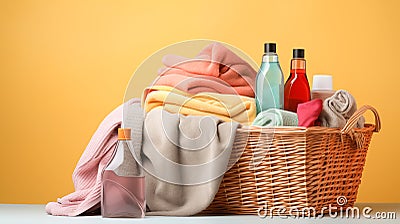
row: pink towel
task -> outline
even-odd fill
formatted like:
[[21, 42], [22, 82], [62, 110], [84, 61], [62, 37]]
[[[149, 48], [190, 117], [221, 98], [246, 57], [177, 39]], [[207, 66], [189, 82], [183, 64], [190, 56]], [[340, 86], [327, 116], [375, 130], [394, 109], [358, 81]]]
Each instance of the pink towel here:
[[[102, 172], [112, 156], [117, 140], [117, 130], [121, 125], [123, 117], [123, 104], [110, 113], [103, 121], [95, 132], [81, 157], [73, 173], [72, 177], [74, 184], [75, 192], [58, 199], [57, 202], [51, 202], [46, 205], [46, 212], [52, 215], [63, 216], [76, 216], [81, 214], [98, 206], [99, 206], [101, 194], [101, 180]], [[136, 104], [140, 107], [140, 99], [133, 99], [127, 102], [128, 105]]]
[[[158, 78], [154, 81], [153, 85], [166, 86], [170, 86], [194, 95], [201, 92], [213, 92], [225, 94], [237, 94], [245, 96], [254, 97], [254, 83], [257, 72], [245, 61], [220, 43], [213, 43], [204, 48], [194, 59], [190, 59], [175, 55], [166, 55], [163, 59], [163, 64], [167, 67], [160, 69]], [[143, 100], [148, 95], [145, 91]]]
[[308, 127], [313, 126], [315, 122], [318, 118], [322, 110], [322, 100], [320, 99], [315, 99], [304, 103], [298, 104], [297, 110], [298, 120], [298, 126]]

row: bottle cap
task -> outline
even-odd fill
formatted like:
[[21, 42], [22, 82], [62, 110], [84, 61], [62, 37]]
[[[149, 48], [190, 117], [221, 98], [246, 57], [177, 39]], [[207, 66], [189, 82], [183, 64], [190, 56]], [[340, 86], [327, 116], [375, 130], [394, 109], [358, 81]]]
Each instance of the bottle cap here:
[[303, 49], [293, 49], [293, 58], [304, 58], [305, 56], [305, 50]]
[[276, 43], [265, 43], [264, 46], [264, 53], [276, 53]]
[[118, 140], [130, 140], [131, 138], [131, 129], [129, 128], [118, 128]]
[[319, 74], [317, 74], [313, 76], [313, 83], [312, 88], [313, 92], [315, 90], [333, 90], [332, 77], [331, 75]]

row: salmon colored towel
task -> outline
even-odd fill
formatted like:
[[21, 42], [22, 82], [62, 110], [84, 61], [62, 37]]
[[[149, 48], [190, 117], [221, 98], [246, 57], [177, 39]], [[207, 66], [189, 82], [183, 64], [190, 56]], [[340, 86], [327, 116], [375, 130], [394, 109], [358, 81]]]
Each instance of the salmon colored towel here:
[[143, 99], [143, 107], [146, 113], [155, 108], [160, 108], [171, 113], [179, 113], [185, 115], [191, 115], [204, 116], [213, 115], [224, 121], [228, 122], [233, 120], [242, 124], [247, 125], [251, 124], [255, 118], [256, 115], [255, 102], [254, 98], [244, 96], [229, 94], [222, 94], [206, 92], [192, 95], [169, 86], [154, 86], [146, 88], [148, 93], [147, 98]]
[[[117, 130], [121, 125], [123, 117], [124, 105], [128, 105], [132, 107], [138, 107], [140, 110], [140, 99], [133, 99], [118, 107], [107, 116], [100, 125], [91, 139], [80, 159], [73, 173], [72, 177], [74, 184], [75, 192], [58, 199], [57, 202], [50, 202], [47, 204], [45, 209], [48, 214], [59, 216], [76, 216], [99, 207], [101, 196], [101, 180], [102, 172], [111, 158], [117, 142]], [[132, 138], [139, 138], [137, 142], [142, 142], [141, 126], [135, 129], [131, 129], [137, 134], [132, 133]], [[141, 117], [139, 115], [134, 117], [139, 120], [137, 123], [142, 125]]]
[[[196, 94], [202, 92], [212, 92], [224, 94], [237, 94], [250, 97], [254, 97], [254, 86], [255, 78], [257, 73], [248, 63], [226, 47], [219, 43], [213, 43], [204, 48], [194, 59], [191, 59], [175, 55], [166, 55], [163, 59], [163, 63], [166, 67], [159, 70], [159, 76], [152, 85], [165, 86], [170, 86], [175, 88], [192, 94]], [[144, 99], [147, 95], [147, 92], [144, 92]]]

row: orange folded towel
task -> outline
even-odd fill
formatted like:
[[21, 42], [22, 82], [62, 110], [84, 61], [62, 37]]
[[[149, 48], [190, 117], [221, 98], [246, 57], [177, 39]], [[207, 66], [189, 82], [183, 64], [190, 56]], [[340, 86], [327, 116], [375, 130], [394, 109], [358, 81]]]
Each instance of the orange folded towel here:
[[[202, 92], [212, 92], [224, 94], [236, 94], [250, 97], [254, 97], [254, 83], [257, 72], [245, 61], [220, 43], [213, 43], [204, 48], [194, 59], [191, 59], [175, 55], [166, 55], [163, 59], [163, 64], [167, 67], [160, 69], [158, 77], [152, 85], [163, 86], [169, 86], [191, 94], [196, 94]], [[144, 99], [148, 92], [144, 91]]]

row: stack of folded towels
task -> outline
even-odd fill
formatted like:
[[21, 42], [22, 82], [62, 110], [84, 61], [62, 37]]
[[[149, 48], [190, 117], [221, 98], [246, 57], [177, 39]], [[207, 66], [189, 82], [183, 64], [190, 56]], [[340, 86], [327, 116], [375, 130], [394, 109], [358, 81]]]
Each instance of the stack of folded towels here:
[[184, 58], [180, 56], [172, 55], [166, 55], [163, 59], [164, 68], [160, 69], [158, 77], [151, 86], [145, 89], [142, 98], [142, 105], [146, 113], [156, 108], [160, 108], [171, 113], [179, 113], [185, 115], [190, 115], [205, 116], [210, 115], [215, 116], [224, 121], [235, 121], [241, 124], [248, 125], [252, 123], [256, 116], [254, 93], [253, 89], [256, 72], [249, 64], [220, 43], [213, 43], [202, 50], [194, 59]]

